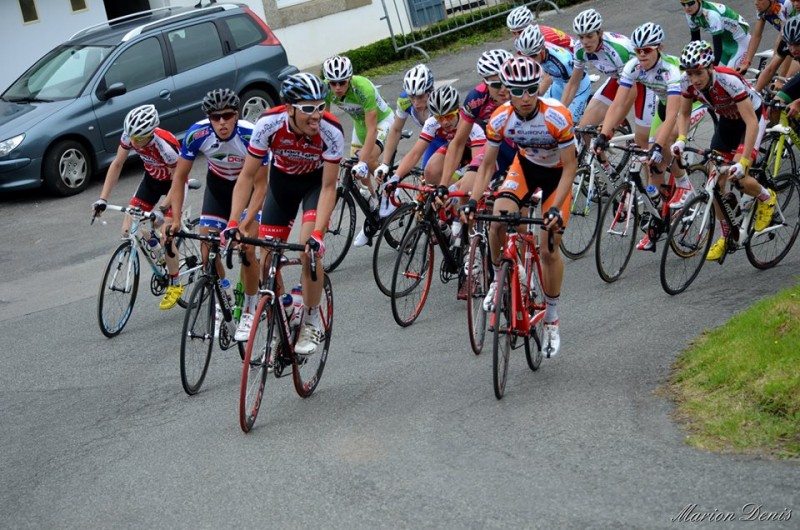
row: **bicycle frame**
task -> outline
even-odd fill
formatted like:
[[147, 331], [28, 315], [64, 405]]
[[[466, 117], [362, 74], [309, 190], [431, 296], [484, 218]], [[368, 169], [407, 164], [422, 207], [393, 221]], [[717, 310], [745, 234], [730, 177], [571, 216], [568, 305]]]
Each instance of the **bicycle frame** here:
[[781, 110], [779, 123], [765, 130], [765, 137], [767, 133], [778, 133], [780, 136], [772, 151], [767, 154], [767, 162], [773, 161], [772, 175], [777, 175], [780, 171], [780, 165], [783, 157], [783, 153], [786, 148], [786, 141], [790, 142], [789, 148], [791, 149], [792, 145], [796, 146], [800, 146], [800, 138], [789, 124], [785, 108], [782, 108]]

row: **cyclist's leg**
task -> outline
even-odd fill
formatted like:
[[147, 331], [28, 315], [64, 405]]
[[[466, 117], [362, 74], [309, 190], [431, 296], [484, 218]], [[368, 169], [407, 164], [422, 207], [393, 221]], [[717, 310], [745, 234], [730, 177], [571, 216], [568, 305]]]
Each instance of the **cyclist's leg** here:
[[636, 144], [644, 148], [650, 143], [650, 132], [656, 111], [658, 99], [655, 93], [643, 85], [637, 83], [634, 105], [635, 131], [635, 140]]

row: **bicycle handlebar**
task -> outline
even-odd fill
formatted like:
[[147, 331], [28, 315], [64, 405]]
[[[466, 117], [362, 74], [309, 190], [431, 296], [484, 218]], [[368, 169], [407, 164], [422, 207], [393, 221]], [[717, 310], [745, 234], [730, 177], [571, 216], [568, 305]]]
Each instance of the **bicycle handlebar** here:
[[[146, 220], [153, 221], [156, 219], [156, 215], [153, 211], [149, 212], [144, 212], [140, 207], [122, 206], [107, 204], [105, 210], [117, 211], [128, 214], [132, 216], [137, 217], [141, 220]], [[96, 209], [89, 224], [93, 224], [96, 219], [102, 211]]]
[[[477, 220], [496, 222], [503, 223], [511, 227], [517, 226], [521, 224], [545, 226], [546, 220], [542, 218], [523, 217], [519, 211], [511, 214], [497, 215], [484, 214], [476, 213], [473, 218]], [[554, 249], [554, 230], [548, 230], [548, 248], [551, 253]], [[563, 228], [559, 228], [559, 233], [563, 233]]]
[[[290, 251], [305, 252], [306, 244], [298, 244], [285, 242], [279, 239], [268, 238], [266, 239], [245, 237], [240, 235], [238, 241], [245, 244], [269, 248], [273, 250], [282, 251], [288, 250]], [[312, 281], [317, 281], [317, 260], [315, 252], [310, 252], [310, 273]]]

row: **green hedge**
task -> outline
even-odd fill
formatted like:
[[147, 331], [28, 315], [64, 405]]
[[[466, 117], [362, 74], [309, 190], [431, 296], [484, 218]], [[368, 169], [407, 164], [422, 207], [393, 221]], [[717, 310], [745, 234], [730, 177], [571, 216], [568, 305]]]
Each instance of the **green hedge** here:
[[[402, 60], [405, 55], [405, 49], [396, 54], [390, 37], [371, 44], [341, 53], [352, 61], [355, 72], [362, 72], [395, 61]], [[493, 18], [486, 19], [476, 24], [458, 30], [457, 37], [461, 38], [483, 33], [505, 26], [505, 16], [498, 16]], [[408, 40], [412, 41], [435, 32], [441, 28], [443, 32], [449, 24], [458, 23], [471, 19], [470, 14], [465, 14], [437, 23], [424, 32], [413, 32]], [[423, 47], [427, 52], [444, 48], [453, 43], [453, 33], [442, 35], [431, 40], [424, 42]], [[579, 3], [584, 0], [555, 0], [555, 3], [561, 7]], [[495, 6], [481, 11], [491, 13], [505, 11], [507, 6]]]

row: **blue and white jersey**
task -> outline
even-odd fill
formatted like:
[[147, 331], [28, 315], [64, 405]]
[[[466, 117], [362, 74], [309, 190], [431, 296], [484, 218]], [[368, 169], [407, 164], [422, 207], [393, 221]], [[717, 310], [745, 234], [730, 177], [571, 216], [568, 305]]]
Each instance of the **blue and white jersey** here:
[[395, 113], [396, 117], [400, 119], [406, 119], [410, 117], [416, 125], [422, 128], [430, 113], [425, 112], [424, 115], [420, 115], [412, 103], [411, 99], [403, 89], [398, 98]]
[[205, 119], [194, 124], [187, 133], [183, 141], [180, 153], [180, 157], [193, 162], [199, 153], [203, 153], [207, 158], [210, 172], [223, 179], [231, 181], [236, 180], [244, 164], [247, 154], [247, 149], [255, 126], [246, 120], [238, 120], [233, 133], [227, 140], [223, 141], [218, 138], [209, 120]]
[[[540, 62], [542, 69], [552, 78], [554, 85], [560, 85], [562, 90], [571, 77], [574, 67], [573, 53], [566, 49], [548, 42], [545, 42], [546, 57]], [[580, 84], [577, 93], [582, 93], [589, 90], [591, 82], [588, 76], [583, 71], [583, 76]]]

